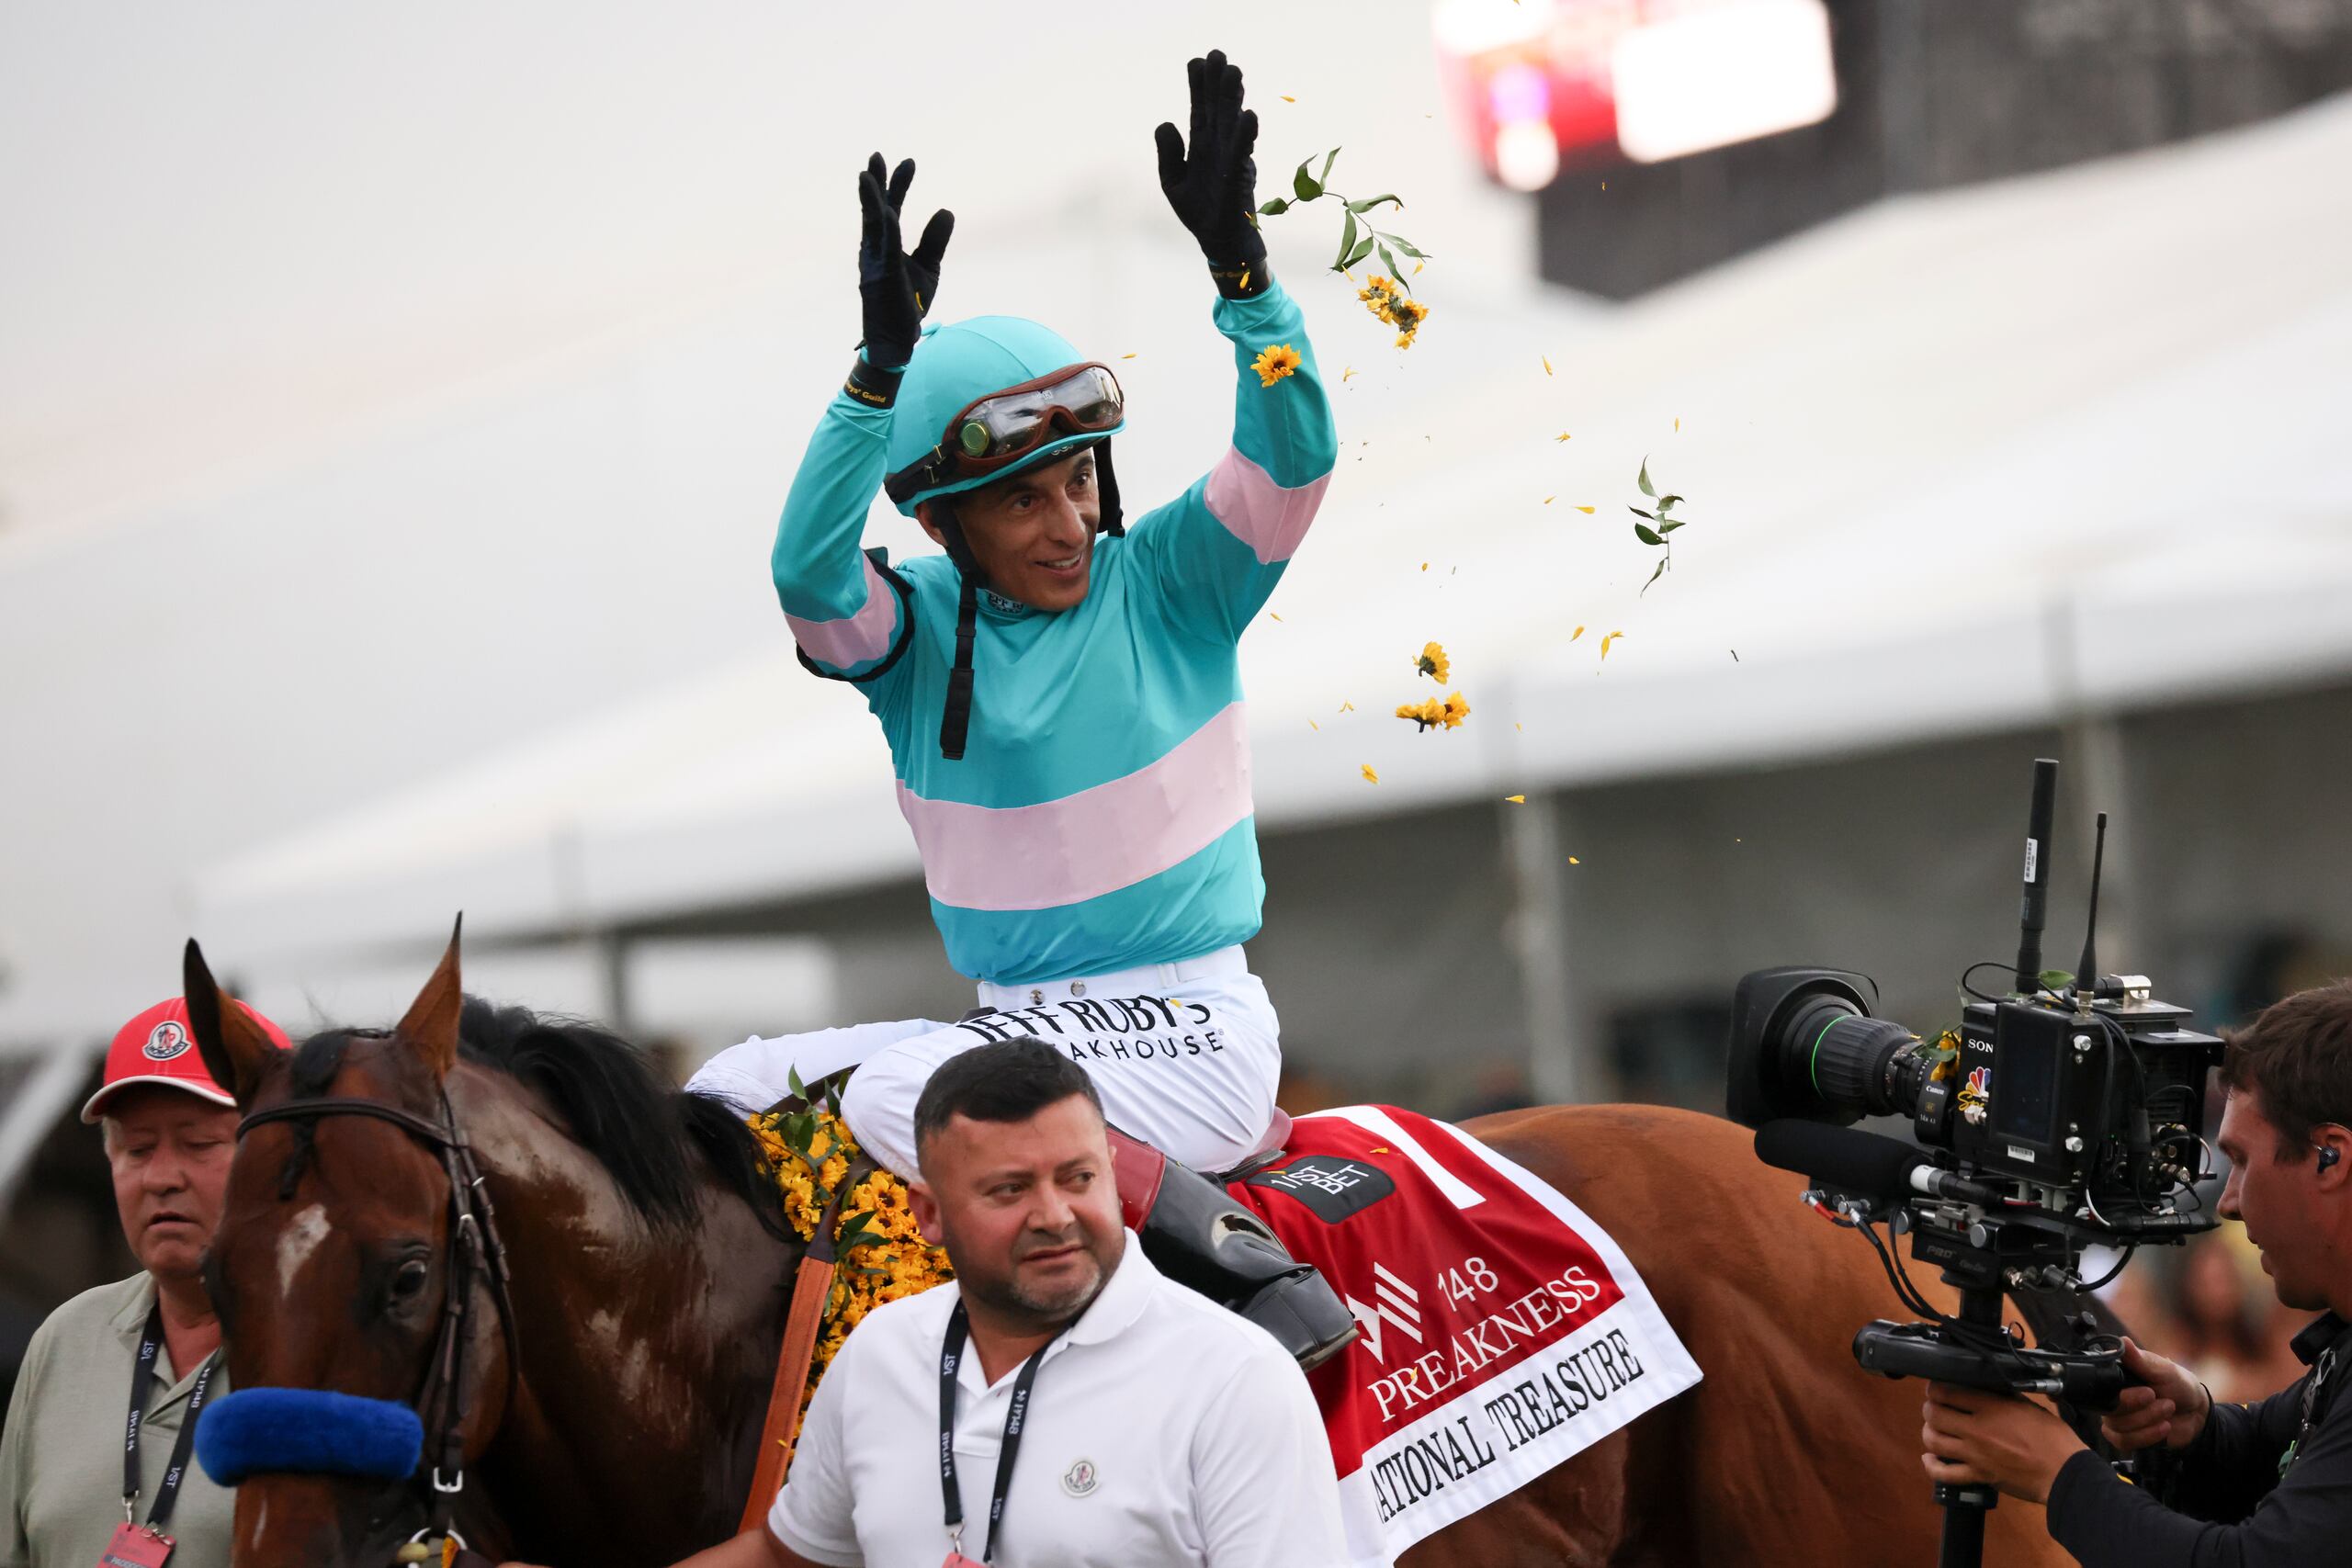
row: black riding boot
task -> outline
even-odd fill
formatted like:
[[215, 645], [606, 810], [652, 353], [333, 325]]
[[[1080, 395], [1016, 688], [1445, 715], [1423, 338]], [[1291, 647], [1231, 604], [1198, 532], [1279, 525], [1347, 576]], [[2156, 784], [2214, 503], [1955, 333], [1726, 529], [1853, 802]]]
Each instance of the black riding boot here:
[[1125, 1221], [1138, 1233], [1146, 1256], [1161, 1273], [1267, 1329], [1304, 1369], [1312, 1369], [1340, 1350], [1360, 1331], [1351, 1313], [1317, 1269], [1294, 1258], [1261, 1219], [1228, 1196], [1222, 1186], [1114, 1128], [1109, 1129]]

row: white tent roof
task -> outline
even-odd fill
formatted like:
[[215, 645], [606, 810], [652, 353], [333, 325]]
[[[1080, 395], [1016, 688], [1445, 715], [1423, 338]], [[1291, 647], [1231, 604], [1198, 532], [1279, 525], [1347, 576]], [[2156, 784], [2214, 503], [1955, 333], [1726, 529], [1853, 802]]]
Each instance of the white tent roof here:
[[[1885, 204], [1624, 310], [1452, 294], [1442, 265], [1420, 279], [1436, 310], [1409, 355], [1368, 341], [1343, 294], [1294, 264], [1341, 419], [1341, 468], [1304, 554], [1244, 647], [1261, 818], [1289, 823], [1619, 776], [1734, 764], [2313, 678], [2352, 667], [2352, 291], [2339, 263], [2352, 249], [2352, 103], [2338, 102], [2250, 131], [1999, 186]], [[856, 694], [798, 673], [779, 624], [774, 650], [216, 867], [197, 886], [203, 929], [254, 958], [417, 942], [463, 906], [470, 932], [592, 926], [742, 899], [786, 897], [911, 872], [914, 850], [892, 804], [887, 753]], [[1145, 417], [1121, 458], [1135, 500], [1165, 495], [1215, 449], [1228, 405], [1221, 345], [1193, 319], [1156, 323], [1129, 375]], [[1408, 661], [1429, 637], [1445, 642], [1475, 714], [1462, 732], [1419, 735], [1387, 710], [1430, 692]], [[1656, 558], [1628, 530], [1643, 457], [1662, 486], [1686, 494], [1672, 573], [1641, 592]], [[1170, 287], [1141, 254], [1103, 258], [1139, 299]], [[1097, 288], [1095, 331], [1136, 323], [1118, 288]], [[873, 539], [905, 547], [907, 526], [879, 509]]]

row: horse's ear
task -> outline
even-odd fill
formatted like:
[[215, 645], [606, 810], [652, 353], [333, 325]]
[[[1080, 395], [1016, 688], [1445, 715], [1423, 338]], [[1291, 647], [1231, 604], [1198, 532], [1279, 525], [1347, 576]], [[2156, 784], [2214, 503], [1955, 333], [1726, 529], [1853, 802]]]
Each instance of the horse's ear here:
[[439, 964], [397, 1027], [396, 1035], [411, 1043], [436, 1079], [443, 1079], [456, 1064], [463, 995], [459, 969], [459, 938], [463, 922], [461, 915]]
[[243, 1008], [233, 1004], [214, 979], [196, 941], [191, 938], [185, 948], [183, 993], [200, 1056], [212, 1078], [231, 1093], [241, 1109], [250, 1106], [267, 1065], [280, 1054], [277, 1045]]

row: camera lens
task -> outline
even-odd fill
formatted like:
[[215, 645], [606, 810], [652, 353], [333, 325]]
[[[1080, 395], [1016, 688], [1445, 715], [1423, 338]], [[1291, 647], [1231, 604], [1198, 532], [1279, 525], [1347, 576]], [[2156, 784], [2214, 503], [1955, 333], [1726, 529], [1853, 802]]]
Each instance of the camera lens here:
[[1787, 1082], [1808, 1086], [1828, 1113], [1850, 1119], [1858, 1115], [1911, 1115], [1918, 1091], [1917, 1071], [1905, 1048], [1916, 1043], [1912, 1032], [1897, 1022], [1860, 1014], [1844, 997], [1817, 992], [1792, 1010], [1779, 1037], [1780, 1057]]

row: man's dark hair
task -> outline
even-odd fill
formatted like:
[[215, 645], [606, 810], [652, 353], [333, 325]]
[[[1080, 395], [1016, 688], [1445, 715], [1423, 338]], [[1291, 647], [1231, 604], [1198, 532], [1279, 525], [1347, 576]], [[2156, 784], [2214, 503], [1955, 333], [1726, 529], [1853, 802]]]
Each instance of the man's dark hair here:
[[2299, 1157], [2315, 1124], [2352, 1122], [2352, 981], [2339, 981], [2291, 995], [2267, 1007], [2245, 1028], [2229, 1032], [2221, 1080], [2232, 1090], [2257, 1090], [2264, 1113], [2279, 1133], [2281, 1157]]
[[977, 1047], [949, 1058], [932, 1074], [919, 1098], [914, 1111], [914, 1132], [918, 1151], [956, 1115], [999, 1123], [1025, 1121], [1048, 1106], [1074, 1096], [1082, 1096], [1101, 1113], [1100, 1096], [1087, 1073], [1042, 1039], [1017, 1039]]

